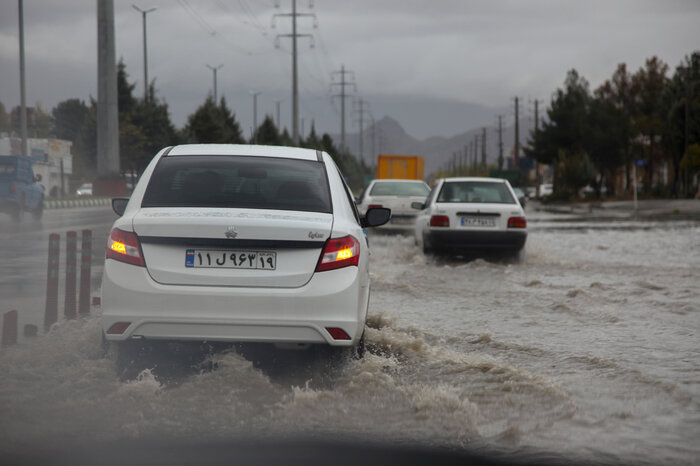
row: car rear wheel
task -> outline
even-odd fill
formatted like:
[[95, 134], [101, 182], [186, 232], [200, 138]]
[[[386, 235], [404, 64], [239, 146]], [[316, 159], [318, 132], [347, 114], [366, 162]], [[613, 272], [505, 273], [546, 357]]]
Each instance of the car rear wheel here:
[[12, 219], [16, 222], [21, 222], [23, 218], [24, 214], [24, 200], [22, 197], [11, 212]]
[[41, 220], [41, 219], [43, 215], [44, 206], [43, 197], [39, 202], [36, 208], [32, 211], [32, 215], [35, 220]]

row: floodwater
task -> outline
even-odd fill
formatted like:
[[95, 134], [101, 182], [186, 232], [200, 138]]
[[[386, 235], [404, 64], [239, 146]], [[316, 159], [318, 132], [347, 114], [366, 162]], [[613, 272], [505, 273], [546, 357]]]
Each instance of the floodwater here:
[[201, 439], [280, 438], [303, 435], [455, 450], [498, 452], [517, 458], [566, 460], [618, 464], [698, 464], [700, 453], [700, 221], [651, 221], [616, 219], [597, 221], [537, 213], [530, 215], [530, 233], [523, 262], [509, 263], [425, 257], [414, 245], [411, 237], [371, 236], [372, 293], [367, 334], [369, 351], [363, 360], [330, 367], [315, 361], [274, 367], [252, 363], [233, 351], [217, 352], [196, 369], [174, 375], [145, 370], [134, 380], [119, 380], [113, 362], [102, 353], [97, 315], [56, 325], [49, 334], [0, 351], [0, 452], [29, 450], [43, 444], [137, 439], [155, 437]]

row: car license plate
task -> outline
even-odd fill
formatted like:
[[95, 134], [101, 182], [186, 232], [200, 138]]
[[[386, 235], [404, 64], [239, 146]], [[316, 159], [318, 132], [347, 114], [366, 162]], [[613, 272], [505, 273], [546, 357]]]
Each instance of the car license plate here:
[[392, 216], [390, 220], [391, 225], [392, 224], [401, 225], [408, 225], [414, 222], [414, 217], [404, 217], [398, 216], [396, 217]]
[[247, 269], [276, 270], [276, 253], [267, 251], [229, 250], [216, 250], [186, 249], [185, 266], [189, 268], [214, 268]]
[[467, 227], [495, 227], [495, 219], [488, 217], [481, 217], [470, 216], [466, 217], [461, 217], [461, 225]]

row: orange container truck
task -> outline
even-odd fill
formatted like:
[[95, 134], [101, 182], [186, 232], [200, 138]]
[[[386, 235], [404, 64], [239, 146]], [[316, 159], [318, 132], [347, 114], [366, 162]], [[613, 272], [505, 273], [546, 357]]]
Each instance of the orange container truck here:
[[377, 166], [377, 179], [409, 179], [424, 180], [424, 162], [423, 157], [412, 155], [392, 155], [383, 154], [378, 155]]

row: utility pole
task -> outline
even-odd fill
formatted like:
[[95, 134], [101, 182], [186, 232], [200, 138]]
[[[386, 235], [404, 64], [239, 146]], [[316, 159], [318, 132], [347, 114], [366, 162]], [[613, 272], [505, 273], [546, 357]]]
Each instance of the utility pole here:
[[27, 125], [26, 98], [26, 88], [24, 38], [23, 13], [23, 0], [18, 0], [19, 32], [20, 73], [20, 90], [21, 94], [20, 115], [21, 151], [21, 155], [28, 156]]
[[261, 94], [261, 92], [248, 91], [253, 98], [253, 140], [254, 144], [257, 144], [258, 125], [257, 124], [257, 96]]
[[[339, 75], [340, 77], [340, 82], [336, 83], [331, 83], [331, 86], [337, 85], [340, 86], [340, 93], [333, 96], [334, 97], [340, 97], [341, 101], [341, 150], [346, 149], [345, 130], [345, 99], [349, 97], [345, 90], [346, 86], [353, 85], [356, 91], [356, 87], [354, 73], [351, 71], [346, 71], [343, 64], [341, 66], [341, 70], [333, 72], [332, 76]], [[353, 82], [346, 81], [345, 76], [347, 75], [352, 75]]]
[[147, 65], [147, 36], [146, 15], [151, 12], [155, 11], [157, 8], [154, 7], [147, 10], [143, 10], [136, 5], [132, 4], [133, 8], [142, 14], [143, 32], [143, 56], [144, 66], [143, 64], [144, 72], [144, 103], [148, 98], [148, 86], [149, 88]]
[[370, 166], [373, 166], [376, 159], [375, 142], [376, 136], [376, 132], [375, 119], [372, 113], [370, 111], [371, 126], [372, 130], [371, 143], [372, 150], [371, 151], [371, 157]]
[[518, 97], [515, 97], [515, 151], [514, 155], [513, 160], [515, 166], [514, 169], [519, 171], [519, 158], [520, 152], [519, 129], [519, 101]]
[[354, 113], [359, 113], [359, 151], [360, 161], [364, 164], [364, 139], [363, 135], [364, 123], [363, 117], [366, 110], [366, 106], [370, 104], [361, 98], [357, 99], [359, 100], [353, 102], [354, 107], [353, 110]]
[[504, 159], [503, 152], [503, 148], [502, 131], [503, 133], [502, 121], [503, 115], [498, 115], [498, 127], [499, 143], [498, 141], [499, 148], [498, 165], [499, 171], [503, 171]]
[[97, 100], [97, 169], [98, 179], [93, 183], [95, 195], [117, 196], [125, 194], [125, 182], [120, 176], [118, 102], [114, 18], [114, 0], [98, 0], [97, 4], [98, 28], [98, 77]]
[[223, 63], [215, 67], [207, 64], [206, 66], [213, 71], [213, 93], [214, 103], [217, 104], [217, 97], [218, 99], [217, 90], [217, 71], [221, 68], [223, 67]]
[[478, 134], [474, 136], [473, 146], [473, 150], [472, 155], [473, 153], [472, 162], [472, 166], [474, 174], [475, 176], [476, 174], [477, 166], [478, 152], [478, 148], [479, 136]]
[[[311, 42], [311, 47], [314, 47], [313, 36], [310, 34], [297, 34], [297, 17], [310, 17], [314, 18], [314, 28], [317, 28], [316, 15], [309, 13], [297, 13], [296, 4], [296, 0], [291, 0], [292, 4], [292, 13], [277, 14], [273, 15], [272, 22], [272, 27], [275, 28], [275, 17], [290, 17], [292, 21], [292, 34], [281, 34], [277, 35], [275, 45], [279, 49], [279, 37], [290, 37], [292, 40], [292, 138], [295, 144], [299, 144], [299, 127], [298, 120], [299, 116], [298, 107], [298, 77], [297, 54], [297, 38], [302, 37], [309, 37]], [[275, 7], [279, 7], [278, 3]]]
[[486, 129], [485, 126], [482, 130], [482, 136], [481, 141], [482, 145], [481, 150], [482, 154], [481, 163], [483, 169], [486, 169], [487, 164], [486, 143]]

